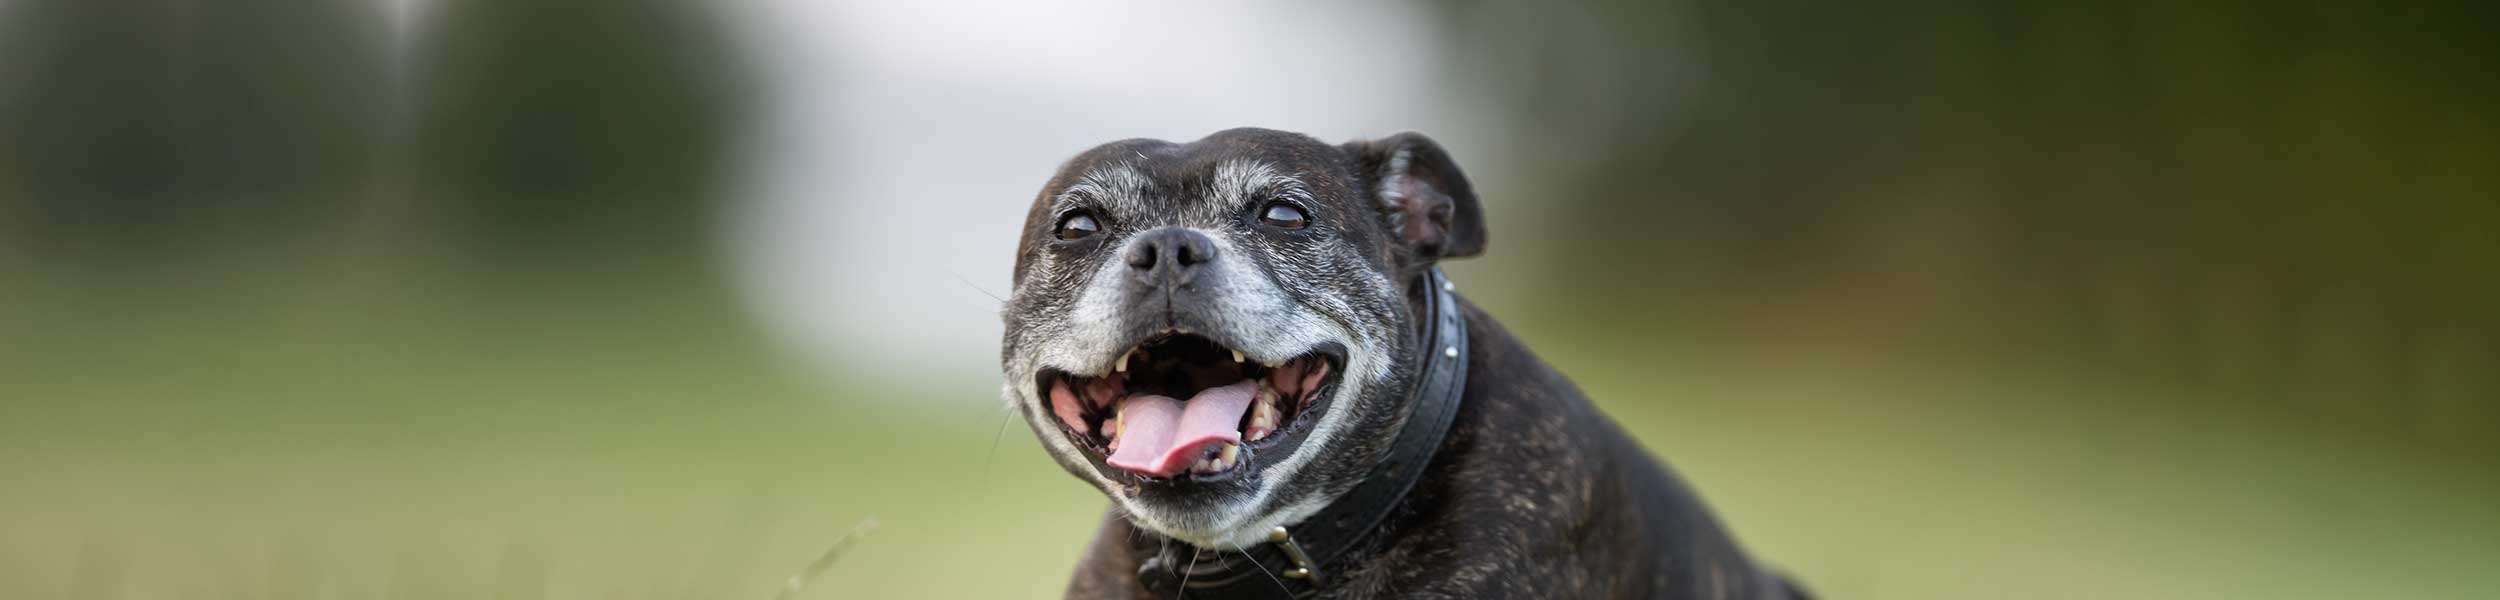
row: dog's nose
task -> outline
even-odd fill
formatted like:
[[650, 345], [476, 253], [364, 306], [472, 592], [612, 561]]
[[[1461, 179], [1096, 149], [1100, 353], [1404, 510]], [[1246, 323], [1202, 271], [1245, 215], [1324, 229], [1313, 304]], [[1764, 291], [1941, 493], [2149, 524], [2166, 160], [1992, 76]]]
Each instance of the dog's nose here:
[[1144, 282], [1160, 284], [1188, 283], [1195, 274], [1198, 266], [1214, 260], [1217, 251], [1213, 240], [1198, 230], [1174, 227], [1154, 230], [1141, 234], [1127, 251], [1126, 262]]

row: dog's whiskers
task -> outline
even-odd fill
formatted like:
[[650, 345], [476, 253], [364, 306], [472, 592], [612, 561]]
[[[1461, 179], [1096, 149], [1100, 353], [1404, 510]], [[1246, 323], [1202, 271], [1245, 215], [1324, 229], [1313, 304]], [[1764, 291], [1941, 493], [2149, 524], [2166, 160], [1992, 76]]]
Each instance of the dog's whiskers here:
[[951, 269], [947, 271], [951, 277], [976, 291], [1003, 305], [1007, 302], [1001, 297], [981, 287], [959, 273], [954, 272]]
[[994, 463], [995, 453], [1003, 437], [1003, 432], [1010, 413], [1014, 410], [1014, 406], [1004, 406], [999, 409], [997, 423], [994, 429], [993, 439], [985, 456], [982, 479], [989, 480]]
[[1184, 568], [1182, 577], [1177, 591], [1175, 600], [1179, 600], [1186, 595], [1188, 578], [1194, 573], [1194, 566], [1201, 549], [1192, 546], [1192, 557], [1187, 567]]
[[1279, 588], [1289, 592], [1292, 590], [1272, 573], [1267, 570], [1245, 549], [1237, 543], [1231, 543], [1237, 552], [1241, 553], [1245, 559], [1252, 563], [1261, 573], [1276, 583]]

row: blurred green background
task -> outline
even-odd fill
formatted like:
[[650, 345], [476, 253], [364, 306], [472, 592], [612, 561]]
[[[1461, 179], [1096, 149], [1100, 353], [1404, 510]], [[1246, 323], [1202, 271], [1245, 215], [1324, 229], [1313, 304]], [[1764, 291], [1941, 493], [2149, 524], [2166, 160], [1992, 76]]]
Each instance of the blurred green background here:
[[[2479, 598], [2500, 587], [2500, 139], [2500, 41], [2479, 5], [2222, 2], [1803, 3], [1703, 2], [1435, 3], [1372, 11], [1290, 2], [1263, 21], [1219, 19], [1286, 64], [1325, 63], [1327, 44], [1397, 43], [1312, 34], [1307, 22], [1391, 19], [1431, 67], [1396, 92], [1431, 100], [1323, 139], [1424, 129], [1449, 142], [1485, 191], [1495, 245], [1486, 257], [1449, 265], [1459, 283], [1700, 488], [1750, 549], [1829, 598]], [[773, 120], [776, 95], [811, 86], [879, 93], [878, 77], [779, 56], [749, 24], [799, 3], [620, 0], [0, 1], [0, 598], [767, 598], [863, 518], [880, 522], [799, 598], [1054, 598], [1104, 501], [1055, 467], [998, 402], [994, 337], [935, 337], [934, 350], [893, 350], [911, 333], [798, 334], [754, 280], [818, 264], [739, 250], [757, 165], [792, 163], [848, 178], [877, 176], [858, 155], [780, 156], [777, 135], [845, 135]], [[848, 220], [809, 234], [908, 254], [960, 238], [882, 231], [888, 205], [992, 216], [951, 232], [999, 248], [923, 284], [857, 290], [942, 307], [946, 327], [995, 332], [1015, 219], [1054, 164], [1021, 160], [965, 175], [1015, 192], [821, 198]], [[1120, 105], [1084, 104], [1070, 140], [1006, 129], [946, 142], [943, 157], [978, 157], [987, 141], [1028, 139], [1058, 156], [1131, 135]], [[1048, 53], [948, 92], [1015, 102], [1041, 73], [1121, 69]], [[848, 60], [914, 72], [919, 48], [981, 53], [991, 39], [910, 33]], [[1235, 77], [1201, 49], [1157, 47], [1183, 68], [1133, 77]], [[830, 38], [877, 28], [890, 10], [822, 14]], [[1189, 14], [1139, 12], [1106, 27], [1187, 29]], [[1258, 80], [1281, 97], [1367, 96], [1365, 91]], [[879, 282], [876, 261], [831, 262], [832, 280]], [[922, 10], [996, 15], [1004, 6], [950, 5]], [[1221, 109], [1132, 106], [1230, 119]], [[1130, 16], [1119, 2], [1070, 9]]]

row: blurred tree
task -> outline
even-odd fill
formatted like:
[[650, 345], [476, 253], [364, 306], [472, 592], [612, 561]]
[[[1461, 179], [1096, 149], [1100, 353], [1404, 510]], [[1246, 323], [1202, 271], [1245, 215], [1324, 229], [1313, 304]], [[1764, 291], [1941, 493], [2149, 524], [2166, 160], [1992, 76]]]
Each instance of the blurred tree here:
[[340, 1], [234, 0], [210, 4], [180, 0], [19, 0], [0, 7], [0, 212], [10, 224], [0, 234], [53, 250], [161, 250], [169, 243], [238, 230], [260, 232], [272, 225], [316, 222], [336, 212], [338, 197], [354, 189], [370, 168], [381, 97], [381, 52], [366, 2]]
[[[2007, 362], [2196, 388], [2314, 423], [2481, 446], [2500, 420], [2500, 260], [2500, 118], [2500, 73], [2486, 63], [2500, 51], [2483, 5], [2211, 3], [1812, 3], [1599, 1], [1563, 8], [1477, 1], [1453, 6], [1464, 81], [1514, 110], [1530, 155], [1573, 172], [1565, 187], [1535, 201], [1580, 230], [1541, 286], [1568, 308], [1643, 318], [1599, 319], [1610, 332], [1646, 324], [1729, 351], [1797, 352], [1820, 346], [1872, 357], [1950, 348]], [[1639, 294], [1581, 294], [1594, 280]]]
[[410, 47], [390, 48], [379, 4], [359, 1], [20, 0], [0, 15], [0, 212], [0, 234], [47, 252], [90, 247], [164, 254], [185, 240], [224, 247], [237, 240], [309, 238], [320, 244], [390, 239], [503, 259], [567, 247], [598, 255], [619, 249], [682, 255], [699, 249], [735, 113], [732, 64], [700, 6], [670, 0], [499, 2], [448, 1], [432, 4]]
[[628, 249], [645, 254], [695, 252], [712, 229], [706, 226], [730, 136], [739, 79], [707, 16], [696, 5], [668, 0], [558, 0], [531, 2], [452, 0], [438, 7], [420, 51], [417, 181], [422, 194], [443, 204], [442, 216], [484, 250], [499, 256], [598, 254]]

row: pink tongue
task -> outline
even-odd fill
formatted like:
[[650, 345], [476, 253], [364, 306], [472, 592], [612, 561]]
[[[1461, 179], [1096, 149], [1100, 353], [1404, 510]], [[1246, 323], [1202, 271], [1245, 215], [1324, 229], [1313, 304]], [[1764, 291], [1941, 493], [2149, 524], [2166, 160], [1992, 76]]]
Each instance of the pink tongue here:
[[1119, 447], [1106, 462], [1115, 467], [1151, 476], [1168, 476], [1181, 471], [1201, 457], [1201, 447], [1212, 442], [1238, 443], [1240, 439], [1239, 422], [1256, 394], [1256, 380], [1245, 380], [1230, 385], [1202, 390], [1185, 404], [1165, 396], [1141, 395], [1125, 399], [1120, 414]]

